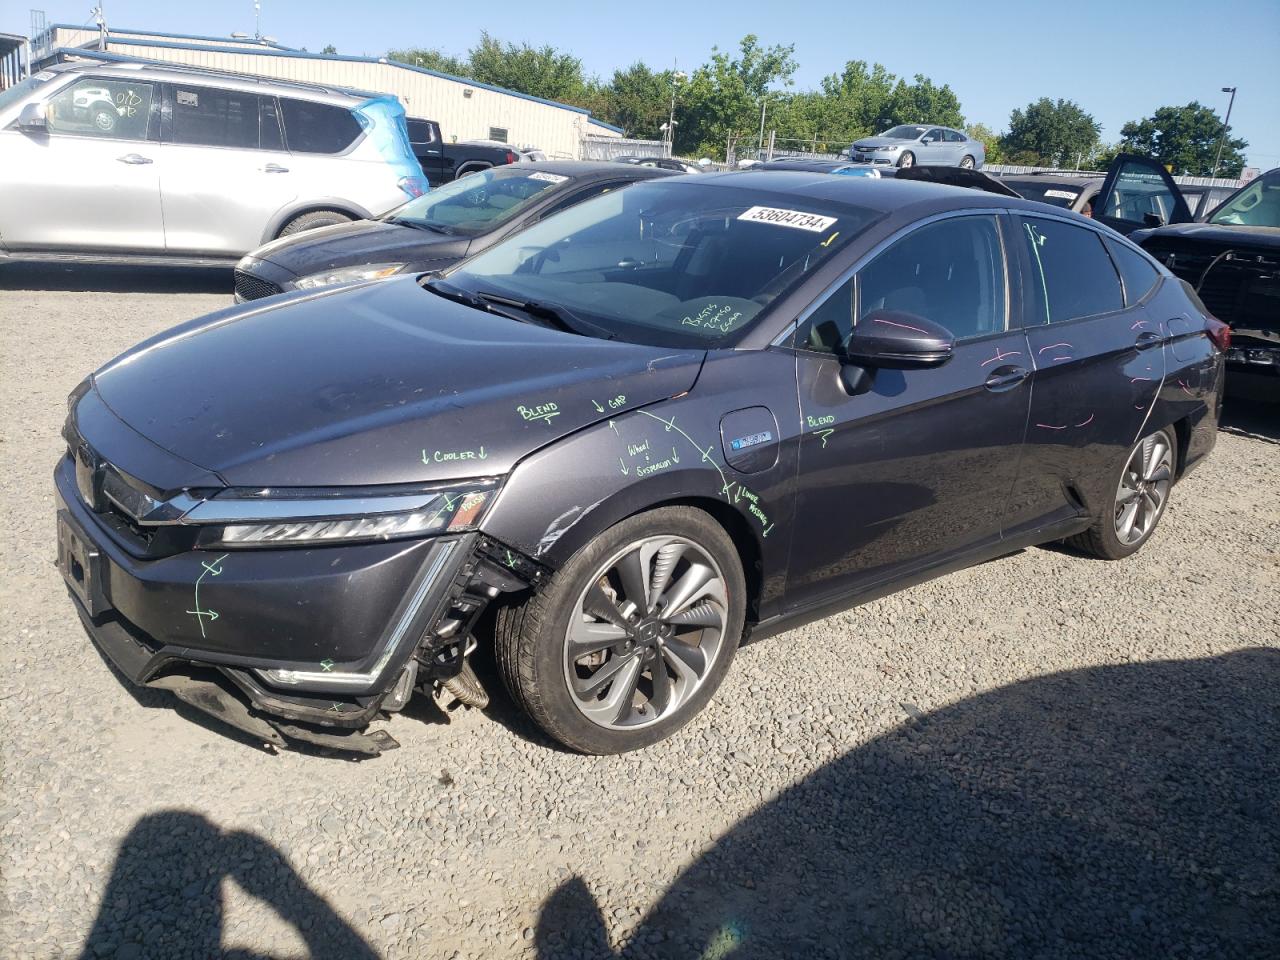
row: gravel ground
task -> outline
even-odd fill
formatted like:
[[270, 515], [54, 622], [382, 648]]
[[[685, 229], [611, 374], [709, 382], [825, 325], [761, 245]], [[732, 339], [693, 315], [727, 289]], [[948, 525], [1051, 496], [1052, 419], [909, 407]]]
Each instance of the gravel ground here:
[[1113, 565], [1046, 548], [1024, 551], [743, 649], [712, 707], [676, 737], [641, 754], [589, 759], [554, 749], [498, 695], [490, 711], [442, 714], [426, 703], [388, 723], [402, 749], [363, 763], [301, 753], [268, 754], [158, 693], [129, 691], [88, 643], [55, 571], [51, 477], [66, 394], [85, 373], [137, 339], [227, 303], [221, 280], [155, 281], [151, 292], [77, 292], [78, 277], [59, 272], [39, 292], [1, 291], [5, 543], [0, 561], [0, 710], [4, 733], [0, 825], [0, 955], [8, 957], [557, 957], [1255, 957], [1274, 955], [1280, 935], [1280, 423], [1268, 411], [1239, 414], [1210, 461], [1178, 488], [1156, 538], [1135, 558]]

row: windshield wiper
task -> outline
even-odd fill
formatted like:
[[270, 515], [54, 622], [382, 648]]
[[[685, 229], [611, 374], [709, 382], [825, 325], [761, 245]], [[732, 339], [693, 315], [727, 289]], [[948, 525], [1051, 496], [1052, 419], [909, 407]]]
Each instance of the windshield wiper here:
[[454, 232], [447, 228], [424, 221], [391, 216], [385, 218], [385, 222], [407, 226], [416, 229], [433, 232], [447, 236], [453, 236]]
[[444, 282], [438, 279], [433, 279], [429, 276], [420, 283], [421, 287], [436, 295], [485, 312], [494, 312], [486, 301], [461, 288]]
[[583, 318], [568, 308], [558, 305], [531, 300], [523, 300], [489, 292], [479, 291], [476, 296], [487, 302], [513, 307], [533, 316], [548, 320], [557, 328], [574, 334], [606, 340], [615, 339], [616, 334], [606, 327]]

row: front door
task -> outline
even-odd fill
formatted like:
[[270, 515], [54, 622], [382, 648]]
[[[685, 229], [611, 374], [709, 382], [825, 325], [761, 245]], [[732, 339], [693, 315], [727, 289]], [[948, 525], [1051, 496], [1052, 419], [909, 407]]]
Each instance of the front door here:
[[81, 77], [54, 94], [46, 103], [47, 132], [28, 132], [13, 127], [0, 132], [4, 145], [3, 197], [0, 203], [0, 235], [8, 249], [162, 253], [164, 243], [158, 170], [159, 144], [154, 141], [158, 123], [151, 106], [159, 97], [157, 84], [143, 81]]
[[[1014, 481], [1030, 396], [1029, 365], [1022, 331], [1011, 325], [1001, 217], [965, 214], [915, 228], [875, 258], [813, 310], [798, 331], [798, 377], [802, 424], [795, 536], [787, 593], [799, 607], [860, 590], [999, 539], [1004, 506]], [[881, 308], [925, 317], [947, 327], [957, 339], [954, 354], [943, 366], [929, 369], [877, 369], [870, 391], [850, 397], [841, 383], [837, 348], [859, 317]]]
[[1093, 217], [1125, 235], [1139, 229], [1192, 221], [1192, 216], [1179, 189], [1163, 166], [1153, 159], [1129, 154], [1119, 154], [1110, 166], [1102, 187], [1093, 202]]
[[[1014, 533], [1097, 512], [1114, 492], [1120, 469], [1140, 434], [1165, 376], [1166, 316], [1151, 316], [1144, 304], [1156, 278], [1153, 268], [1135, 253], [1139, 263], [1116, 265], [1102, 231], [1056, 219], [1017, 216], [1018, 243], [1024, 260], [1026, 333], [1034, 369], [1027, 439], [1015, 494], [1011, 500], [1007, 527]], [[1123, 271], [1128, 289], [1128, 298], [1120, 280]]]

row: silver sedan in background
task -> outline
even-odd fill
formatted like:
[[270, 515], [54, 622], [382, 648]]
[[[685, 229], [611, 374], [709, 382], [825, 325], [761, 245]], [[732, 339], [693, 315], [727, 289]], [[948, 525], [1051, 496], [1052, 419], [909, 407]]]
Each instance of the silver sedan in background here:
[[970, 138], [961, 131], [950, 128], [925, 124], [907, 124], [894, 127], [878, 135], [859, 139], [853, 143], [848, 152], [849, 159], [853, 162], [908, 167], [919, 164], [926, 165], [956, 166], [971, 169], [981, 168], [985, 161], [985, 144]]

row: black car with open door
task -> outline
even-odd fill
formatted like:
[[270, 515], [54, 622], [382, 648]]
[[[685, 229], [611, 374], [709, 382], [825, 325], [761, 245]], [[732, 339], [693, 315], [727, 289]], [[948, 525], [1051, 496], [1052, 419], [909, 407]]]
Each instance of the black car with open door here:
[[1215, 209], [1205, 222], [1180, 222], [1132, 234], [1131, 238], [1193, 288], [1210, 313], [1232, 327], [1232, 344], [1226, 356], [1229, 368], [1266, 375], [1268, 399], [1280, 401], [1280, 167], [1246, 184]]

